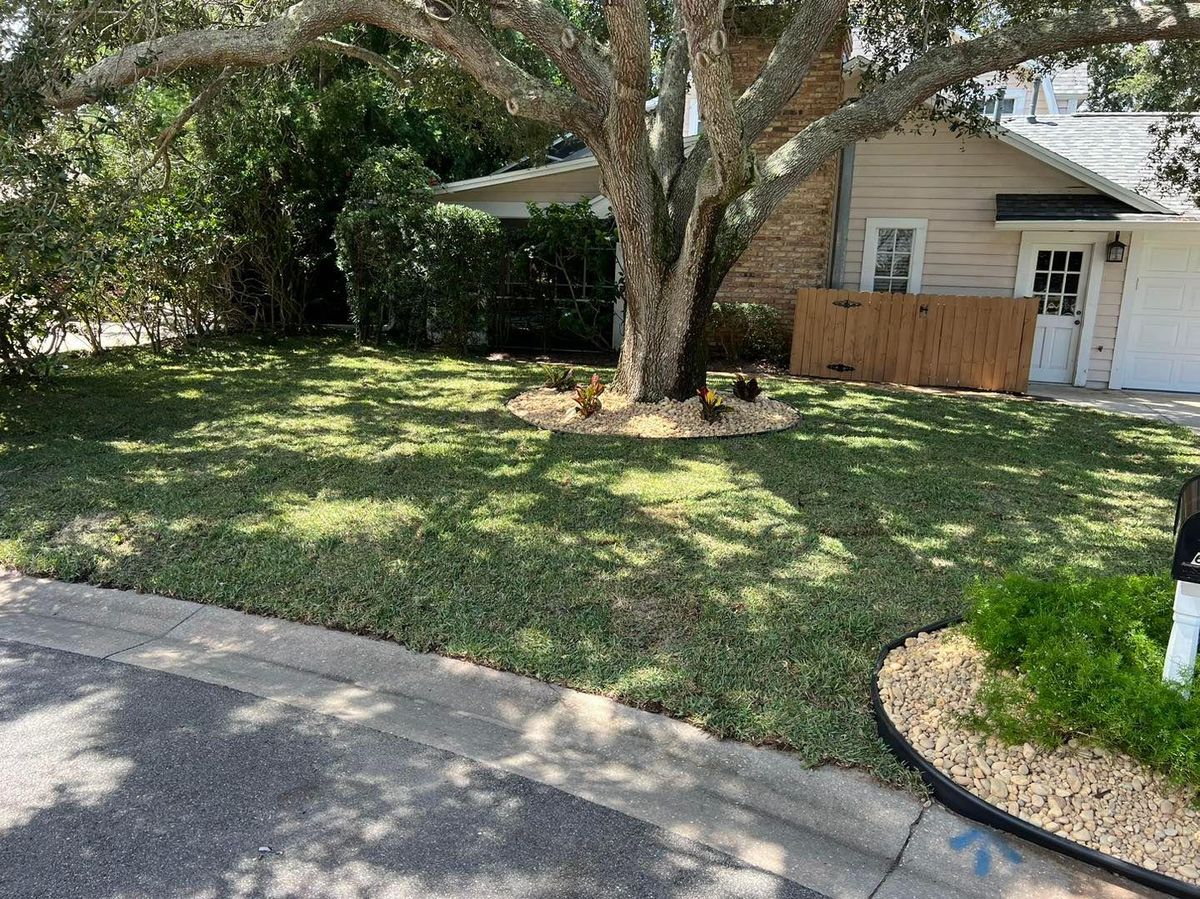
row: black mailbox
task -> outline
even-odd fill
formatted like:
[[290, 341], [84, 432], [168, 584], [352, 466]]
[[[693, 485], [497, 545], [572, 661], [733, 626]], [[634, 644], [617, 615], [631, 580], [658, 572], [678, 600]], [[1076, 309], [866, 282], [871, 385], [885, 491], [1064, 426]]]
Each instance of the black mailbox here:
[[1200, 583], [1200, 476], [1196, 476], [1185, 483], [1181, 489], [1177, 503], [1175, 526], [1176, 541], [1172, 575], [1175, 580], [1193, 583]]

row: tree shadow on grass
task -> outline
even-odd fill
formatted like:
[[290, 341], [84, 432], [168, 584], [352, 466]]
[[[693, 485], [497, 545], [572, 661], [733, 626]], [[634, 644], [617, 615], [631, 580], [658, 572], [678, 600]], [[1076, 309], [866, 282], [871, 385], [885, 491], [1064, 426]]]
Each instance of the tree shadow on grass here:
[[788, 746], [808, 760], [863, 764], [892, 779], [899, 771], [874, 738], [867, 699], [871, 665], [878, 647], [901, 632], [960, 611], [970, 581], [1013, 570], [1045, 575], [1067, 564], [1096, 572], [1153, 570], [1166, 564], [1173, 492], [1199, 456], [1183, 433], [1155, 424], [1022, 400], [957, 398], [823, 383], [773, 380], [767, 390], [805, 413], [801, 428], [780, 434], [715, 441], [642, 441], [542, 432], [509, 415], [502, 400], [539, 376], [527, 367], [352, 349], [342, 341], [303, 341], [272, 350], [261, 369], [239, 345], [134, 370], [118, 365], [73, 379], [54, 402], [27, 401], [5, 419], [15, 442], [0, 458], [0, 557], [31, 570], [148, 590], [393, 638], [412, 647], [458, 655], [682, 716], [724, 735]]

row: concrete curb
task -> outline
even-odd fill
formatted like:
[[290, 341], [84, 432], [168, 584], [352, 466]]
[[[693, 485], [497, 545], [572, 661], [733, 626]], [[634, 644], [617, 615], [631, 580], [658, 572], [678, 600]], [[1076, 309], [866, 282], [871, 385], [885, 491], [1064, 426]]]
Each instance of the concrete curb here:
[[970, 864], [948, 865], [940, 853], [913, 854], [928, 828], [961, 826], [955, 815], [927, 815], [916, 798], [882, 786], [861, 773], [829, 768], [808, 769], [787, 754], [715, 738], [683, 722], [625, 707], [613, 701], [452, 659], [413, 652], [389, 642], [167, 598], [33, 578], [0, 571], [0, 638], [74, 652], [209, 682], [402, 737], [488, 764], [630, 815], [833, 897], [860, 897], [916, 895], [995, 896], [1130, 896], [1130, 891], [1083, 868], [1049, 856], [994, 882], [971, 878]]

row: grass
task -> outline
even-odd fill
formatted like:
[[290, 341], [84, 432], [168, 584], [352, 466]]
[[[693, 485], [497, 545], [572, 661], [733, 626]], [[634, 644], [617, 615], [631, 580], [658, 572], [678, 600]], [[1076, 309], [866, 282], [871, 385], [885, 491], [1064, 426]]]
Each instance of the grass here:
[[339, 337], [268, 344], [216, 342], [165, 359], [134, 352], [74, 364], [61, 378], [37, 388], [0, 388], [0, 562], [30, 572], [150, 591], [373, 634], [670, 712], [725, 736], [791, 748], [808, 761], [861, 765], [892, 781], [904, 777], [875, 737], [868, 702], [870, 671], [879, 646], [901, 632], [960, 611], [971, 580], [1011, 571], [1043, 576], [1068, 563], [1086, 574], [1159, 571], [1167, 564], [1174, 491], [1200, 461], [1192, 434], [1160, 424], [1015, 399], [952, 396], [768, 378], [765, 392], [802, 410], [802, 427], [781, 434], [716, 441], [652, 442], [545, 433], [514, 418], [502, 406], [508, 395], [542, 380], [538, 367], [358, 349]]

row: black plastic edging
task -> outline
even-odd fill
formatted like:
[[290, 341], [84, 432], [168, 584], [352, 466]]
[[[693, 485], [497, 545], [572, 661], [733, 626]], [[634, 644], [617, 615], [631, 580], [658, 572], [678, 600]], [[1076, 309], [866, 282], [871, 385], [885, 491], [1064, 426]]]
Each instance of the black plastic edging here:
[[910, 632], [885, 645], [877, 658], [872, 680], [871, 699], [878, 734], [887, 746], [903, 763], [917, 771], [940, 803], [958, 814], [1025, 840], [1087, 863], [1170, 895], [1192, 899], [1200, 899], [1200, 888], [1100, 852], [1052, 833], [1014, 816], [982, 799], [959, 785], [927, 761], [900, 733], [885, 712], [879, 694], [879, 673], [888, 655], [909, 639], [923, 633], [932, 633], [961, 622], [962, 618], [951, 618]]

